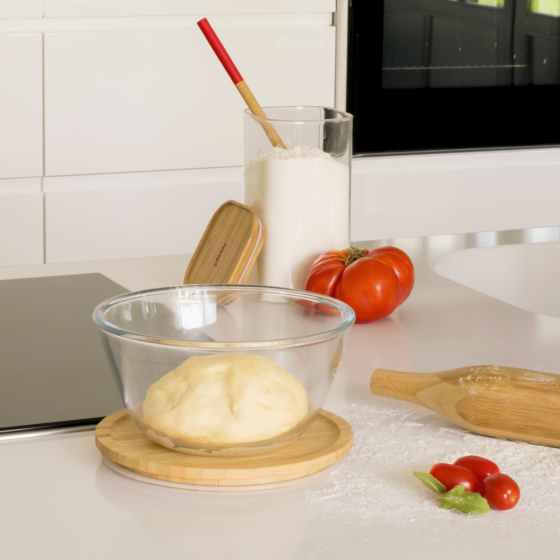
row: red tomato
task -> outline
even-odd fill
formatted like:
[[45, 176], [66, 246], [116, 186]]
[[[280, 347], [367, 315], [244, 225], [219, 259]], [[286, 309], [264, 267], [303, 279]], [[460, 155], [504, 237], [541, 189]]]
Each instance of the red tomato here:
[[458, 459], [454, 462], [454, 464], [468, 469], [476, 475], [478, 479], [481, 492], [481, 495], [484, 491], [484, 486], [483, 481], [489, 476], [495, 474], [500, 473], [498, 466], [493, 462], [478, 456], [466, 456]]
[[475, 474], [469, 470], [463, 467], [455, 465], [443, 463], [440, 463], [433, 466], [429, 473], [433, 476], [446, 487], [447, 491], [449, 491], [458, 485], [463, 485], [466, 491], [473, 492], [479, 492], [479, 483]]
[[409, 296], [414, 283], [414, 269], [411, 261], [403, 251], [393, 247], [382, 247], [369, 252], [365, 249], [360, 250], [354, 248], [338, 251], [329, 251], [319, 256], [312, 265], [307, 277], [305, 289], [314, 292], [337, 298], [351, 306], [355, 310], [357, 323], [365, 323], [378, 320], [388, 316]]
[[322, 304], [306, 300], [299, 299], [294, 301], [310, 313], [319, 314], [329, 316], [340, 316], [340, 311], [336, 308], [326, 304]]
[[491, 508], [498, 510], [507, 510], [513, 508], [518, 502], [520, 498], [520, 490], [518, 485], [512, 478], [505, 474], [497, 473], [489, 476], [484, 480], [485, 492], [485, 496]]
[[410, 259], [405, 252], [395, 247], [388, 246], [375, 249], [370, 252], [369, 256], [376, 258], [390, 265], [398, 276], [402, 291], [402, 299], [399, 305], [403, 303], [407, 299], [411, 292], [414, 285], [415, 276], [414, 273], [414, 268]]

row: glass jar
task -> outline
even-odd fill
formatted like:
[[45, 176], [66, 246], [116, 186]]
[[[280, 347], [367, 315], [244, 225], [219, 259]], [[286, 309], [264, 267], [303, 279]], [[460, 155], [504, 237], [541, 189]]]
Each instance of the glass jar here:
[[[352, 115], [334, 109], [321, 107], [265, 107], [266, 119], [254, 115], [247, 109], [244, 114], [245, 204], [253, 208], [264, 226], [265, 234], [264, 245], [249, 283], [288, 288], [304, 289], [307, 274], [312, 263], [323, 252], [334, 249], [346, 249], [349, 245], [350, 184], [352, 149]], [[263, 127], [273, 126], [287, 148], [273, 147]]]

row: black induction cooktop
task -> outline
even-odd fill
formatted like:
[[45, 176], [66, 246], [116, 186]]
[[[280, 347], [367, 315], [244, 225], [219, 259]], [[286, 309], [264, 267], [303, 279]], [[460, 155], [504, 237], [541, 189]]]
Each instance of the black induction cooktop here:
[[122, 408], [123, 404], [110, 371], [92, 315], [94, 309], [101, 301], [129, 291], [99, 273], [62, 276], [7, 280], [0, 281], [0, 436], [31, 434], [38, 430], [65, 431], [98, 423], [102, 418]]

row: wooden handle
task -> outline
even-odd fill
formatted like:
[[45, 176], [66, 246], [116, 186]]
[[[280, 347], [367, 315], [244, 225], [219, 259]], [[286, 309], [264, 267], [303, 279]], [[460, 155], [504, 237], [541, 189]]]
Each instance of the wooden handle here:
[[[266, 119], [267, 117], [246, 83], [221, 42], [206, 18], [198, 22], [199, 27], [205, 36], [220, 61], [253, 114], [259, 117]], [[260, 123], [268, 137], [274, 147], [287, 148], [272, 125], [268, 122], [260, 122]]]
[[370, 389], [372, 393], [376, 395], [385, 396], [402, 400], [423, 406], [427, 405], [416, 396], [421, 392], [442, 382], [434, 373], [412, 373], [381, 369], [378, 369], [373, 372], [370, 382]]
[[434, 411], [462, 427], [478, 434], [560, 447], [560, 376], [544, 372], [501, 366], [482, 365], [464, 367], [442, 372], [420, 374], [377, 369], [372, 375], [370, 385], [372, 393], [402, 400], [423, 406]]
[[[253, 114], [264, 119], [268, 118], [264, 112], [244, 80], [235, 84], [246, 103]], [[274, 147], [286, 148], [286, 147], [275, 129], [268, 121], [259, 121], [270, 141]]]

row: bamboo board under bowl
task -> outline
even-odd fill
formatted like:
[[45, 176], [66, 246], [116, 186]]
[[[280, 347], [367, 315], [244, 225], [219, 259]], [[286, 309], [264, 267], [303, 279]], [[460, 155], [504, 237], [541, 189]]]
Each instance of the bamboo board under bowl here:
[[223, 486], [195, 485], [166, 481], [141, 475], [117, 464], [103, 456], [102, 461], [108, 468], [124, 477], [147, 484], [182, 490], [221, 493], [232, 493], [252, 491], [264, 491], [293, 486], [316, 480], [328, 476], [337, 469], [344, 462], [344, 458], [325, 468], [315, 473], [300, 478], [272, 483], [241, 486]]
[[101, 453], [110, 460], [137, 474], [160, 480], [204, 487], [249, 487], [299, 479], [317, 473], [344, 457], [352, 449], [353, 437], [352, 427], [344, 420], [331, 412], [322, 411], [312, 426], [301, 437], [284, 447], [265, 454], [233, 457], [208, 457], [178, 453], [163, 447], [146, 438], [129, 417], [125, 409], [106, 417], [96, 428], [96, 444]]

